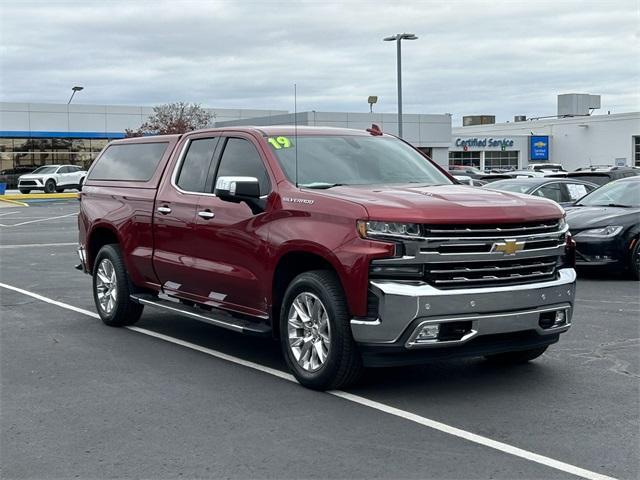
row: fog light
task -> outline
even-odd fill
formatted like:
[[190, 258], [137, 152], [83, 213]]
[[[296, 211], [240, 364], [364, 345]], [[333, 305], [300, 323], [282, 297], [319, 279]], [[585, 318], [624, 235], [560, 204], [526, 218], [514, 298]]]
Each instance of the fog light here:
[[553, 325], [554, 327], [558, 327], [566, 324], [566, 311], [564, 310], [560, 310], [555, 312], [555, 320]]
[[434, 340], [438, 337], [440, 329], [440, 324], [425, 324], [421, 329], [417, 336], [415, 338], [415, 342], [428, 341]]

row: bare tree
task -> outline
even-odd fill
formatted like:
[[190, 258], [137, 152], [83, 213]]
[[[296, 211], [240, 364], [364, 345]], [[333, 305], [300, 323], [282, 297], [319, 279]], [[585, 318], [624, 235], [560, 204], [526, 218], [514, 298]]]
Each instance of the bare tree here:
[[152, 115], [136, 130], [126, 129], [124, 134], [128, 137], [136, 137], [146, 135], [177, 134], [208, 127], [212, 125], [213, 115], [199, 105], [183, 102], [177, 102], [154, 107]]

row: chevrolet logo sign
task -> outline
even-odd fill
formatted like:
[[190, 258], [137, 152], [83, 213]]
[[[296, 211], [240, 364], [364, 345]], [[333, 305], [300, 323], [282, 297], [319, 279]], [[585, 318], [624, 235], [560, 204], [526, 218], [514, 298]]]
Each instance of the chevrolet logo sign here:
[[517, 241], [513, 239], [509, 239], [502, 242], [498, 242], [494, 243], [492, 247], [491, 252], [501, 252], [505, 255], [515, 255], [516, 252], [524, 249], [525, 243], [524, 241]]

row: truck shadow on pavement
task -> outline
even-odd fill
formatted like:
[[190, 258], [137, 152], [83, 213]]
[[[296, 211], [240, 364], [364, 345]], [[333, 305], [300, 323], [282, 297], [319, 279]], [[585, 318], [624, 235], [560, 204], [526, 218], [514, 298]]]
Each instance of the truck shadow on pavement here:
[[[397, 393], [406, 390], [423, 394], [426, 398], [438, 391], [438, 396], [445, 394], [476, 394], [483, 390], [495, 392], [495, 388], [521, 389], [549, 378], [553, 369], [545, 366], [544, 356], [539, 360], [526, 365], [500, 366], [493, 365], [481, 358], [474, 358], [432, 361], [423, 365], [366, 369], [363, 378], [348, 391], [393, 391]], [[242, 335], [196, 321], [173, 315], [149, 311], [145, 313], [136, 326], [192, 343], [265, 366], [288, 372], [279, 344], [276, 340]]]

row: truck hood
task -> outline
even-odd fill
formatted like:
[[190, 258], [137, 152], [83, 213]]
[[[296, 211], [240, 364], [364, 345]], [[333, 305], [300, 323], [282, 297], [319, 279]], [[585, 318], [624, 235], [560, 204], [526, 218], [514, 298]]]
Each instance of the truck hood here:
[[555, 219], [563, 215], [563, 209], [551, 200], [508, 192], [483, 189], [461, 185], [417, 186], [386, 186], [382, 187], [368, 186], [339, 186], [326, 190], [313, 192], [357, 203], [366, 209], [371, 219], [404, 222], [427, 223], [461, 223], [476, 224], [513, 223]]

